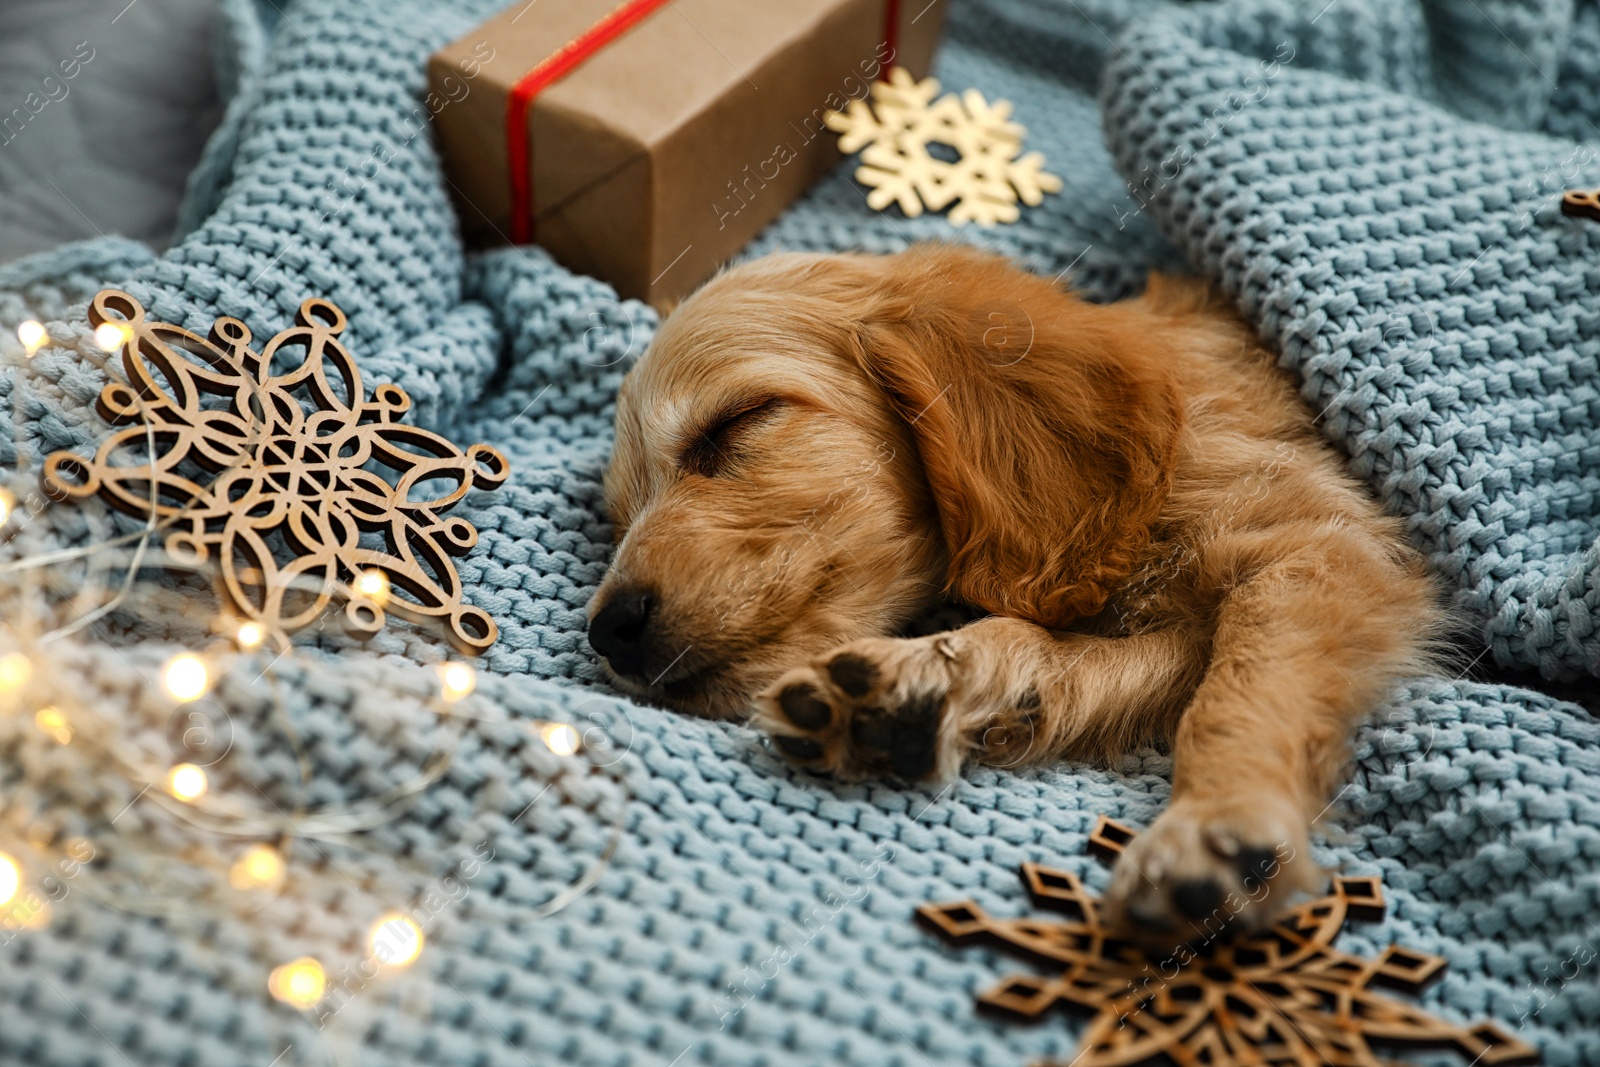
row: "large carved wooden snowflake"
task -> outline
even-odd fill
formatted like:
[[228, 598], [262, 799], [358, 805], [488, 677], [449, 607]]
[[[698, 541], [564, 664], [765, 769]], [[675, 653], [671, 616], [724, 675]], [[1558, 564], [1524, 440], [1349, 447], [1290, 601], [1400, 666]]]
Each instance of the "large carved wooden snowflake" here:
[[[1381, 1067], [1388, 1064], [1372, 1047], [1454, 1049], [1477, 1067], [1537, 1063], [1537, 1051], [1488, 1022], [1465, 1028], [1434, 1019], [1416, 1007], [1379, 994], [1372, 987], [1385, 985], [1416, 993], [1443, 973], [1445, 960], [1394, 946], [1370, 961], [1332, 947], [1347, 918], [1375, 921], [1385, 912], [1381, 886], [1377, 878], [1337, 878], [1331, 895], [1287, 909], [1272, 927], [1258, 935], [1151, 955], [1102, 924], [1096, 901], [1072, 873], [1024, 863], [1021, 876], [1035, 905], [1066, 913], [1065, 920], [1001, 919], [968, 902], [921, 907], [917, 917], [956, 945], [989, 939], [1054, 970], [1048, 976], [1015, 976], [977, 997], [982, 1008], [1033, 1021], [1058, 1004], [1094, 1013], [1071, 1063], [1075, 1067], [1109, 1067], [1157, 1061], [1192, 1067], [1240, 1064], [1292, 1067]], [[1133, 831], [1102, 817], [1089, 843], [1103, 857], [1115, 857], [1132, 837]]]
[[846, 153], [862, 152], [856, 179], [871, 189], [867, 204], [878, 211], [896, 202], [908, 217], [948, 208], [951, 224], [1015, 222], [1019, 217], [1018, 201], [1034, 207], [1046, 193], [1062, 189], [1061, 178], [1043, 170], [1044, 158], [1038, 151], [1021, 155], [1025, 128], [1010, 120], [1013, 105], [1003, 100], [990, 104], [976, 89], [937, 98], [940, 84], [932, 77], [919, 82], [906, 70], [896, 66], [887, 81], [873, 83], [871, 101], [852, 100], [845, 111], [827, 111], [823, 122], [840, 133], [839, 148]]
[[110, 382], [99, 395], [97, 410], [110, 424], [125, 426], [102, 443], [92, 459], [61, 451], [47, 458], [40, 480], [47, 495], [61, 501], [98, 495], [125, 513], [157, 521], [169, 560], [188, 567], [216, 561], [222, 594], [239, 618], [257, 623], [279, 644], [342, 601], [347, 627], [363, 636], [382, 629], [386, 611], [415, 623], [441, 622], [459, 650], [480, 653], [494, 642], [498, 630], [485, 610], [462, 603], [462, 586], [452, 560], [473, 548], [479, 536], [469, 521], [444, 517], [472, 488], [498, 488], [510, 471], [504, 456], [484, 443], [462, 450], [437, 434], [399, 422], [411, 400], [396, 384], [379, 385], [368, 399], [356, 362], [337, 339], [348, 322], [338, 306], [310, 298], [299, 307], [295, 327], [279, 333], [257, 353], [243, 321], [219, 317], [206, 339], [174, 325], [146, 320], [144, 308], [127, 293], [106, 289], [91, 302], [90, 322], [118, 330], [127, 382]]

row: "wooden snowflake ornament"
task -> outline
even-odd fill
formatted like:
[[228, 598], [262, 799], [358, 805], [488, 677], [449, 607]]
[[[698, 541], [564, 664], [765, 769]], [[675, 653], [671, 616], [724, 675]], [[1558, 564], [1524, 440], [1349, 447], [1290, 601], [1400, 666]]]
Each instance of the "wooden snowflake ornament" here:
[[62, 451], [48, 457], [40, 477], [45, 494], [58, 501], [99, 496], [119, 510], [157, 523], [170, 561], [187, 567], [215, 562], [223, 599], [240, 622], [255, 622], [282, 648], [289, 634], [319, 621], [335, 604], [343, 603], [346, 627], [361, 637], [383, 629], [386, 611], [416, 624], [443, 623], [450, 642], [463, 652], [482, 653], [497, 639], [497, 627], [485, 610], [462, 603], [463, 588], [452, 559], [473, 549], [479, 534], [466, 519], [444, 517], [473, 488], [496, 489], [510, 472], [503, 454], [483, 443], [461, 450], [443, 437], [399, 421], [411, 405], [403, 388], [380, 384], [368, 398], [357, 364], [338, 339], [348, 320], [332, 302], [311, 298], [300, 304], [295, 327], [277, 334], [260, 351], [250, 348], [251, 332], [240, 319], [218, 318], [206, 339], [177, 326], [146, 320], [144, 308], [128, 293], [108, 289], [95, 296], [88, 317], [98, 331], [109, 324], [119, 338], [127, 383], [113, 381], [102, 389], [96, 409], [107, 422], [124, 427], [103, 442], [92, 458]]
[[1600, 189], [1591, 189], [1587, 190], [1569, 190], [1564, 193], [1560, 206], [1562, 214], [1571, 217], [1587, 218], [1593, 220], [1600, 220]]
[[[1538, 1063], [1538, 1052], [1487, 1021], [1467, 1028], [1434, 1019], [1416, 1007], [1379, 994], [1372, 987], [1385, 984], [1414, 994], [1443, 974], [1445, 960], [1392, 945], [1376, 959], [1365, 959], [1332, 947], [1346, 919], [1377, 921], [1386, 907], [1377, 878], [1338, 878], [1330, 895], [1287, 909], [1267, 931], [1237, 939], [1218, 938], [1153, 956], [1102, 923], [1097, 902], [1072, 873], [1024, 863], [1021, 876], [1035, 905], [1065, 913], [1063, 920], [992, 917], [971, 901], [918, 908], [917, 919], [956, 945], [988, 940], [1046, 966], [1053, 973], [1012, 977], [977, 997], [981, 1008], [1031, 1022], [1058, 1005], [1094, 1013], [1071, 1063], [1074, 1067], [1112, 1067], [1159, 1061], [1189, 1067], [1249, 1064], [1265, 1067], [1382, 1067], [1395, 1062], [1379, 1056], [1374, 1047], [1454, 1050], [1476, 1067]], [[1105, 858], [1117, 856], [1134, 834], [1128, 828], [1102, 817], [1090, 839], [1090, 849]]]
[[[871, 189], [867, 204], [877, 211], [896, 203], [908, 217], [946, 209], [952, 225], [1014, 223], [1020, 216], [1018, 201], [1033, 207], [1041, 202], [1044, 194], [1061, 191], [1061, 178], [1043, 170], [1044, 158], [1038, 151], [1021, 155], [1025, 128], [1011, 120], [1012, 104], [1002, 100], [991, 104], [976, 90], [938, 97], [939, 83], [932, 77], [919, 82], [906, 69], [892, 68], [888, 81], [873, 84], [870, 103], [853, 99], [845, 111], [826, 112], [823, 122], [840, 134], [839, 147], [844, 153], [861, 153], [856, 179]], [[935, 145], [945, 148], [941, 154], [930, 149]]]

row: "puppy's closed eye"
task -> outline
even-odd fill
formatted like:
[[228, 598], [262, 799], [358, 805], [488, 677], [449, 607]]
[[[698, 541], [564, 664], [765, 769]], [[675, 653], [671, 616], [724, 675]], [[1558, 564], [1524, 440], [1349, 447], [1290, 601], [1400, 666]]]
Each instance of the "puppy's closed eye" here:
[[690, 440], [683, 450], [680, 460], [681, 468], [705, 477], [718, 477], [725, 473], [738, 458], [740, 447], [751, 432], [777, 412], [783, 404], [777, 397], [743, 402], [727, 409], [709, 421], [703, 429]]

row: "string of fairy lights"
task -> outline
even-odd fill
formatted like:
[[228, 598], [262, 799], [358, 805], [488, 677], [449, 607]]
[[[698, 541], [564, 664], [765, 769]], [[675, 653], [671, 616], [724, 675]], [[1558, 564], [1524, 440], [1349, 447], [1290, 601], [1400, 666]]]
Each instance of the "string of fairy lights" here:
[[[153, 582], [148, 590], [134, 581], [142, 570], [183, 571], [183, 563], [148, 545], [164, 525], [153, 506], [142, 529], [63, 549], [53, 544], [0, 562], [0, 710], [15, 719], [26, 715], [49, 745], [82, 750], [108, 770], [114, 769], [161, 813], [182, 829], [223, 839], [225, 844], [197, 849], [204, 856], [216, 855], [215, 881], [252, 900], [280, 895], [293, 878], [288, 847], [295, 838], [346, 842], [395, 818], [446, 772], [453, 748], [442, 744], [415, 775], [376, 798], [287, 815], [251, 808], [213, 783], [214, 763], [172, 758], [166, 762], [122, 738], [124, 723], [72, 695], [51, 649], [117, 611], [132, 611], [137, 594], [156, 602], [163, 597], [185, 602], [178, 613], [192, 615], [190, 596]], [[213, 637], [201, 647], [174, 652], [158, 668], [160, 691], [171, 707], [180, 709], [217, 696], [219, 680], [238, 664], [263, 659], [274, 636], [261, 624], [219, 607], [202, 625]], [[76, 351], [112, 379], [124, 380], [108, 357], [130, 342], [130, 328], [105, 321], [91, 333], [95, 350], [71, 340], [55, 341], [44, 323], [29, 319], [15, 330], [25, 356], [13, 377], [11, 405], [17, 425], [17, 476], [28, 474], [28, 457], [20, 436], [25, 369], [42, 349], [56, 344]], [[405, 908], [395, 907], [374, 916], [360, 942], [382, 973], [398, 973], [412, 966], [423, 954], [428, 934]], [[307, 1013], [331, 995], [328, 963], [310, 954], [269, 963], [263, 987], [276, 1000]], [[38, 929], [50, 922], [50, 904], [30, 889], [30, 860], [0, 846], [0, 920], [16, 929]], [[463, 711], [463, 703], [478, 687], [478, 672], [470, 662], [454, 659], [438, 664], [434, 708], [442, 721], [453, 724], [452, 745], [467, 722], [492, 720]], [[33, 495], [25, 502], [0, 483], [0, 547], [17, 542], [48, 504]], [[526, 728], [549, 753], [564, 760], [585, 754], [587, 740], [567, 721], [527, 720]], [[546, 904], [545, 915], [568, 904], [595, 882], [614, 852], [623, 823], [613, 819], [609, 842], [583, 875]], [[89, 566], [94, 572], [69, 593], [51, 591], [68, 609], [57, 613], [38, 607], [50, 568]], [[54, 844], [60, 870], [90, 867], [98, 854], [95, 842], [77, 835]], [[348, 590], [383, 608], [392, 594], [389, 576], [377, 568], [354, 574]], [[306, 779], [310, 765], [279, 703], [279, 726]], [[274, 681], [294, 652], [286, 645], [258, 676]], [[189, 903], [181, 899], [169, 905], [149, 903], [145, 913], [175, 914]], [[138, 910], [126, 896], [89, 895], [115, 907]], [[602, 769], [598, 763], [579, 761], [584, 774]]]

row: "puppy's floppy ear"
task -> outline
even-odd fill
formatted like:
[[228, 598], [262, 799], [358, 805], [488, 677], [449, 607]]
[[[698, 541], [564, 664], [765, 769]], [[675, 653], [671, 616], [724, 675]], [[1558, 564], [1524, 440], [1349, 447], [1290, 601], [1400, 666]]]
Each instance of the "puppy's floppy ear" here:
[[1093, 306], [991, 255], [953, 247], [923, 246], [895, 256], [862, 307], [852, 333], [851, 354], [911, 427], [949, 549], [948, 592], [984, 610], [1058, 628], [1101, 610], [1114, 583], [1128, 573], [1166, 499], [1183, 418], [1177, 389], [1152, 336], [1154, 322], [1137, 306]]

